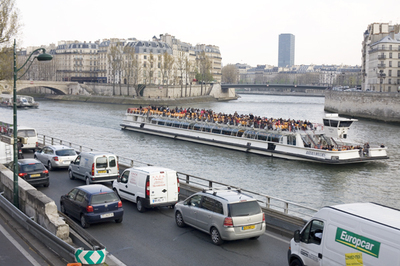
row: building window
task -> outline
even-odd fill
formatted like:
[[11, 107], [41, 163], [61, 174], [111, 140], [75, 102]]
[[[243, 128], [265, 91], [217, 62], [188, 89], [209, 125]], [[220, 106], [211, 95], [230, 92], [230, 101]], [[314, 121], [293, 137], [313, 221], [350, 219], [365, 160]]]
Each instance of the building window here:
[[388, 84], [391, 84], [391, 79], [388, 79]]
[[144, 59], [147, 59], [147, 57], [148, 56], [144, 55]]
[[392, 50], [392, 45], [389, 45], [389, 50]]
[[389, 58], [392, 58], [392, 52], [389, 53]]
[[392, 70], [389, 70], [388, 72], [388, 76], [392, 76]]
[[389, 61], [389, 67], [392, 67], [392, 61]]

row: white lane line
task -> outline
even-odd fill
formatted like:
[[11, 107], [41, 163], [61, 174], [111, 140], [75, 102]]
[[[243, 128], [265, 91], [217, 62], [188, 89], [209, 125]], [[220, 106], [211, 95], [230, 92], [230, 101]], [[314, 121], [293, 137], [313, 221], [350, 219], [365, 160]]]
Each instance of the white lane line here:
[[0, 225], [0, 230], [8, 239], [28, 260], [32, 263], [32, 265], [36, 266], [40, 266], [42, 265], [38, 263], [23, 247], [10, 235], [2, 225]]
[[263, 233], [266, 234], [266, 235], [282, 242], [285, 243], [289, 244], [290, 243], [290, 239], [289, 241], [285, 239], [284, 239], [281, 237], [271, 234], [267, 232]]

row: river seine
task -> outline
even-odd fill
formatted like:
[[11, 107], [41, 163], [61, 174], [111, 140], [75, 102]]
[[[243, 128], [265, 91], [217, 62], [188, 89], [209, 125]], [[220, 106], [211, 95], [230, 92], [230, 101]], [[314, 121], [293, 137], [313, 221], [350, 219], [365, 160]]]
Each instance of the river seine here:
[[[372, 144], [383, 144], [387, 146], [390, 159], [385, 161], [343, 166], [333, 165], [326, 165], [273, 158], [182, 141], [121, 130], [119, 125], [123, 118], [125, 110], [131, 106], [57, 101], [40, 101], [40, 109], [26, 110], [18, 110], [18, 125], [35, 127], [38, 133], [58, 138], [99, 150], [111, 151], [121, 156], [170, 168], [178, 171], [229, 184], [315, 208], [335, 204], [357, 202], [376, 202], [400, 209], [400, 172], [399, 168], [400, 150], [400, 125], [361, 119], [353, 125], [349, 132], [349, 137], [361, 142], [368, 141]], [[242, 95], [237, 101], [193, 104], [189, 107], [212, 109], [216, 112], [248, 114], [285, 119], [289, 118], [307, 120], [321, 124], [324, 113], [324, 98], [320, 97], [271, 96], [267, 95]], [[13, 109], [0, 108], [0, 121], [12, 123]]]

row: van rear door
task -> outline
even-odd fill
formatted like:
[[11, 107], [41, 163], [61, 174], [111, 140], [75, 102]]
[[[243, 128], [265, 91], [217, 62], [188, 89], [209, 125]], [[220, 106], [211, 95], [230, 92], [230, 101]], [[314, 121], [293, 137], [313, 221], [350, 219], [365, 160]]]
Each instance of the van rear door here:
[[149, 194], [149, 199], [150, 205], [154, 205], [167, 202], [168, 198], [168, 196], [167, 175], [165, 171], [158, 171], [160, 172], [155, 172], [151, 173], [148, 180], [149, 182], [149, 186], [148, 188], [146, 184], [146, 189], [150, 189]]
[[178, 200], [178, 179], [176, 171], [168, 171], [166, 172], [167, 182], [167, 201], [170, 202], [177, 202]]

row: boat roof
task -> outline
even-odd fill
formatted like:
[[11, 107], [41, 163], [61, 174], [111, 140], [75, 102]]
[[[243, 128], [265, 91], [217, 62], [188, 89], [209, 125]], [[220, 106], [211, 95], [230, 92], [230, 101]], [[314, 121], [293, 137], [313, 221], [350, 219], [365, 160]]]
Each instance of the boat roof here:
[[343, 117], [339, 117], [339, 115], [337, 114], [325, 114], [327, 115], [323, 118], [325, 119], [339, 121], [359, 121], [356, 119]]

